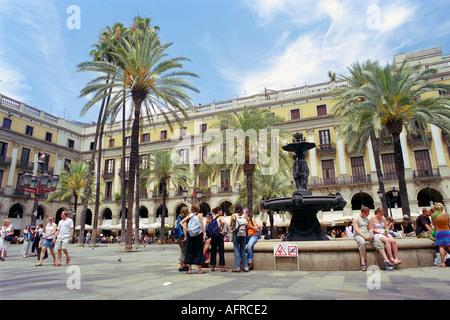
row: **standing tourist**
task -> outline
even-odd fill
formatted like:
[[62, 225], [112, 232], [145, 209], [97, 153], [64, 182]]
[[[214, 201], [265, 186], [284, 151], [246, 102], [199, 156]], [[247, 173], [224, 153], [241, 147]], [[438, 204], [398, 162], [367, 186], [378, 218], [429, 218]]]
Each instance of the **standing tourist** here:
[[241, 261], [245, 272], [249, 271], [247, 256], [245, 253], [246, 240], [247, 232], [247, 226], [248, 222], [246, 217], [243, 211], [242, 205], [236, 203], [235, 211], [230, 220], [230, 224], [232, 227], [233, 236], [234, 254], [233, 272], [240, 272], [240, 265]]
[[188, 265], [188, 269], [187, 273], [190, 274], [192, 273], [192, 264], [198, 265], [198, 273], [202, 274], [206, 272], [201, 269], [203, 254], [203, 241], [205, 237], [205, 230], [203, 220], [203, 216], [200, 212], [200, 206], [194, 203], [191, 207], [191, 213], [182, 220], [181, 224], [184, 230], [186, 237], [187, 243], [186, 247], [185, 264]]
[[41, 252], [39, 262], [34, 266], [42, 266], [42, 264], [47, 248], [49, 248], [53, 258], [53, 263], [55, 266], [56, 262], [56, 257], [54, 251], [55, 244], [54, 244], [53, 240], [55, 236], [57, 230], [57, 226], [55, 222], [54, 223], [54, 218], [52, 215], [50, 218], [49, 216], [49, 221], [45, 227], [44, 230], [43, 237], [43, 241], [41, 247]]
[[186, 245], [187, 244], [186, 237], [185, 233], [181, 225], [181, 221], [187, 216], [189, 215], [189, 210], [187, 206], [183, 206], [180, 211], [180, 213], [177, 219], [176, 225], [174, 229], [173, 230], [173, 236], [176, 240], [179, 245], [180, 248], [179, 267], [178, 271], [188, 271], [188, 267], [185, 263]]
[[14, 231], [13, 226], [10, 221], [9, 219], [5, 219], [2, 227], [0, 231], [0, 248], [1, 252], [0, 255], [0, 259], [1, 261], [5, 261], [5, 257], [7, 256], [7, 251], [8, 245], [13, 239]]
[[31, 250], [31, 245], [33, 238], [33, 234], [30, 225], [26, 225], [25, 229], [24, 230], [24, 239], [21, 252], [22, 258], [25, 258], [30, 254]]
[[384, 248], [383, 244], [380, 240], [376, 238], [369, 232], [368, 228], [370, 220], [368, 217], [370, 213], [370, 209], [367, 207], [362, 207], [359, 215], [353, 219], [354, 233], [355, 233], [354, 238], [357, 242], [360, 256], [361, 270], [366, 272], [367, 268], [365, 259], [366, 249], [366, 241], [370, 242], [370, 243], [378, 252], [382, 257], [384, 261], [384, 266], [385, 270], [393, 270], [391, 263], [387, 257]]
[[442, 203], [436, 202], [433, 207], [434, 211], [434, 214], [432, 218], [433, 219], [433, 223], [435, 227], [435, 238], [436, 244], [439, 248], [439, 251], [441, 259], [441, 263], [438, 267], [446, 267], [445, 260], [446, 253], [445, 251], [445, 247], [450, 248], [450, 237], [449, 218], [449, 214], [444, 212], [444, 208]]
[[255, 219], [254, 219], [253, 215], [250, 214], [248, 209], [244, 209], [244, 212], [248, 215], [247, 236], [248, 234], [247, 247], [247, 259], [249, 270], [253, 270], [253, 249], [258, 240], [258, 226]]
[[73, 237], [73, 220], [68, 217], [68, 211], [64, 210], [61, 214], [62, 219], [58, 222], [57, 230], [53, 241], [57, 250], [58, 261], [53, 266], [61, 266], [62, 251], [65, 253], [66, 259], [66, 264], [70, 264], [70, 257], [68, 253], [68, 246], [69, 242]]
[[210, 259], [211, 271], [215, 271], [216, 261], [216, 257], [218, 251], [219, 254], [219, 264], [222, 272], [226, 272], [227, 270], [225, 267], [224, 242], [224, 233], [223, 228], [225, 225], [225, 221], [223, 216], [223, 212], [221, 207], [217, 207], [212, 210], [212, 212], [214, 215], [211, 220], [206, 231], [209, 235], [211, 239], [211, 249], [210, 253], [211, 255]]

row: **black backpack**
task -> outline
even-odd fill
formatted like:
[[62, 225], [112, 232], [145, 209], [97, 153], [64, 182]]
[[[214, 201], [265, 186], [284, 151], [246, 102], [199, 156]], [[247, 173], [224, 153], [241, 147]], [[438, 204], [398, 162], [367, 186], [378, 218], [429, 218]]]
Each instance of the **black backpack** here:
[[211, 220], [208, 225], [206, 229], [206, 235], [209, 237], [216, 237], [220, 235], [220, 230], [218, 222], [218, 218], [220, 217], [216, 217], [216, 218]]

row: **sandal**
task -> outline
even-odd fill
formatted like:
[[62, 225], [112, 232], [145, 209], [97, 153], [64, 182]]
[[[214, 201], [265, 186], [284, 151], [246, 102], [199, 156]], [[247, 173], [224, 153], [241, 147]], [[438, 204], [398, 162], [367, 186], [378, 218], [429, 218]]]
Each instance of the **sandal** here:
[[361, 271], [367, 271], [367, 267], [366, 264], [361, 264]]
[[229, 270], [225, 268], [223, 268], [222, 267], [221, 272], [226, 272]]
[[394, 269], [391, 263], [389, 262], [386, 263], [385, 261], [384, 265], [384, 269], [389, 271]]
[[441, 264], [440, 263], [439, 267], [443, 268], [447, 266], [445, 264]]

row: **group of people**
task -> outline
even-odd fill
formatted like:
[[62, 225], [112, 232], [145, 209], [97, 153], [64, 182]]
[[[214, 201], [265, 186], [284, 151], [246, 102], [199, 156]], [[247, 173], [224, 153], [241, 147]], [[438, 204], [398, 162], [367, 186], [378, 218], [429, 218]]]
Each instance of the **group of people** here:
[[383, 258], [385, 270], [393, 270], [393, 266], [402, 263], [398, 256], [398, 250], [395, 236], [401, 237], [403, 235], [407, 237], [416, 236], [419, 238], [428, 238], [434, 241], [439, 248], [442, 263], [438, 266], [445, 267], [445, 248], [450, 246], [450, 228], [449, 215], [444, 212], [444, 206], [440, 203], [435, 203], [432, 209], [423, 208], [422, 214], [418, 216], [415, 226], [410, 220], [409, 216], [405, 215], [403, 218], [401, 235], [392, 230], [393, 222], [385, 218], [383, 209], [378, 207], [375, 211], [375, 215], [369, 218], [370, 210], [368, 207], [362, 207], [360, 215], [354, 218], [345, 231], [348, 237], [351, 234], [358, 244], [360, 256], [361, 270], [366, 272], [367, 268], [365, 259], [366, 247], [368, 241], [378, 252]]
[[187, 271], [188, 274], [192, 273], [192, 265], [197, 265], [199, 274], [206, 273], [202, 268], [208, 258], [206, 254], [210, 246], [210, 263], [211, 271], [214, 272], [217, 264], [217, 253], [219, 256], [218, 266], [222, 272], [228, 271], [225, 267], [225, 260], [224, 243], [230, 233], [231, 235], [234, 247], [234, 259], [232, 272], [239, 272], [243, 269], [246, 273], [253, 268], [253, 247], [260, 238], [260, 231], [255, 219], [250, 213], [248, 209], [243, 209], [242, 205], [238, 204], [235, 207], [235, 211], [231, 217], [230, 225], [225, 221], [222, 208], [218, 207], [214, 208], [211, 213], [206, 213], [206, 222], [203, 221], [203, 215], [200, 211], [200, 207], [196, 204], [192, 204], [190, 212], [188, 207], [183, 207], [177, 219], [173, 232], [173, 236], [177, 241], [181, 250], [179, 261], [179, 271]]
[[[68, 249], [69, 240], [73, 238], [73, 220], [68, 217], [68, 211], [63, 211], [61, 214], [61, 219], [57, 225], [53, 216], [49, 217], [49, 221], [46, 226], [40, 225], [33, 231], [30, 226], [26, 226], [24, 233], [24, 242], [22, 248], [22, 257], [27, 257], [29, 249], [31, 245], [31, 241], [36, 241], [36, 238], [40, 239], [37, 245], [41, 250], [38, 258], [39, 260], [36, 266], [42, 266], [44, 258], [47, 257], [47, 248], [49, 249], [53, 259], [53, 266], [61, 266], [62, 253], [64, 253], [66, 257], [66, 264], [70, 264], [70, 257], [67, 249]], [[8, 244], [13, 240], [14, 228], [9, 219], [5, 219], [2, 227], [0, 230], [0, 260], [4, 262], [7, 255]], [[57, 251], [57, 256], [54, 251], [55, 247]]]

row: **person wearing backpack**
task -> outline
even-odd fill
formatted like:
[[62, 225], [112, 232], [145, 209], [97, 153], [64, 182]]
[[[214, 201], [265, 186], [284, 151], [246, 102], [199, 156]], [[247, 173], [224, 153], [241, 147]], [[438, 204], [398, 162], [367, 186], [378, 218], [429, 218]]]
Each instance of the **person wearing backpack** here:
[[185, 217], [181, 222], [184, 231], [186, 242], [187, 240], [186, 249], [186, 253], [184, 263], [188, 265], [188, 269], [187, 273], [191, 275], [192, 264], [198, 265], [198, 273], [201, 274], [206, 272], [201, 269], [203, 254], [203, 241], [205, 237], [205, 230], [203, 222], [203, 216], [200, 212], [200, 206], [194, 203], [191, 207], [191, 214]]
[[187, 242], [186, 240], [185, 233], [181, 224], [181, 222], [185, 217], [189, 215], [189, 210], [187, 206], [185, 206], [181, 208], [179, 216], [178, 216], [176, 224], [173, 230], [173, 236], [176, 240], [179, 245], [180, 249], [179, 265], [180, 265], [179, 269], [177, 269], [181, 272], [182, 271], [188, 271], [188, 267], [185, 263], [186, 246]]
[[213, 216], [206, 230], [207, 236], [211, 237], [211, 255], [210, 259], [211, 271], [215, 271], [216, 259], [216, 255], [218, 251], [219, 254], [219, 265], [221, 268], [221, 272], [229, 271], [225, 267], [224, 242], [223, 226], [225, 225], [222, 208], [221, 207], [217, 207], [212, 210]]
[[241, 204], [236, 204], [235, 211], [232, 216], [230, 221], [230, 225], [232, 226], [233, 235], [234, 255], [234, 259], [232, 272], [240, 272], [240, 264], [242, 260], [242, 262], [244, 271], [248, 273], [249, 269], [247, 259], [245, 251], [247, 232], [247, 228], [248, 222], [245, 213], [243, 212], [243, 208]]

